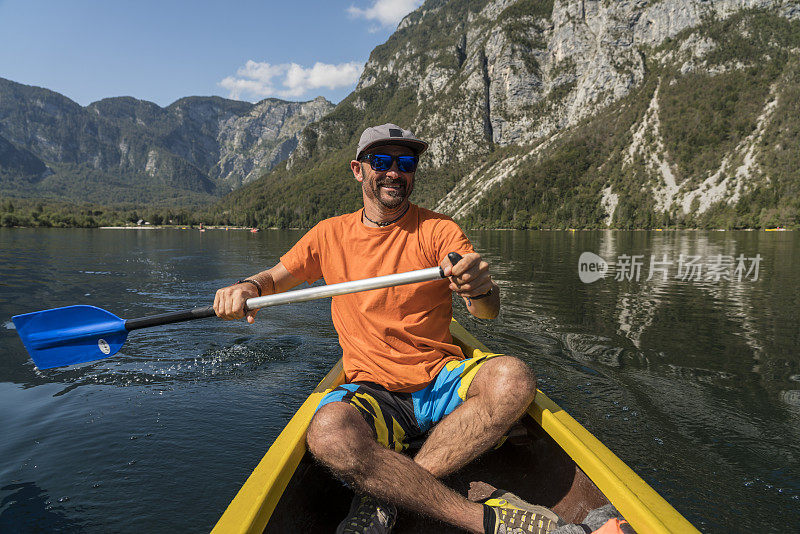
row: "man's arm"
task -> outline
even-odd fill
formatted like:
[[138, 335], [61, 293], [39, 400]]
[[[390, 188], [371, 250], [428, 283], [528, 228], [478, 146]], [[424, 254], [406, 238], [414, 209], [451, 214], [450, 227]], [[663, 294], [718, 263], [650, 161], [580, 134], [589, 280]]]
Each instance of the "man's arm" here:
[[[249, 283], [241, 283], [219, 289], [216, 293], [213, 306], [217, 316], [227, 320], [239, 319], [245, 316], [245, 303], [247, 299], [259, 296], [258, 291], [254, 285]], [[248, 278], [255, 281], [261, 288], [261, 296], [288, 291], [303, 282], [292, 276], [281, 262], [273, 267]], [[258, 310], [249, 310], [246, 314], [248, 323], [253, 323]]]
[[[489, 264], [481, 258], [480, 254], [476, 253], [465, 254], [454, 267], [446, 256], [440, 264], [445, 273], [451, 280], [450, 289], [463, 297], [468, 310], [473, 316], [484, 319], [495, 319], [499, 313], [500, 305], [499, 287], [491, 278], [489, 274]], [[477, 299], [472, 297], [482, 297]]]

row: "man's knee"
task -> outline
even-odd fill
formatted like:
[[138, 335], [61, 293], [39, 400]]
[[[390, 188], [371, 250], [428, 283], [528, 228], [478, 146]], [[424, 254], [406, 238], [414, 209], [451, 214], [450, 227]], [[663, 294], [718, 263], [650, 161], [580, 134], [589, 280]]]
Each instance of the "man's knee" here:
[[357, 458], [365, 456], [364, 449], [369, 447], [374, 440], [368, 426], [356, 409], [347, 403], [339, 402], [333, 402], [320, 408], [314, 416], [307, 430], [307, 443], [309, 450], [316, 458], [334, 469], [348, 471], [354, 468], [353, 462]]
[[536, 379], [534, 373], [526, 363], [514, 357], [508, 356], [500, 356], [487, 361], [484, 365], [486, 371], [483, 377], [475, 377], [481, 378], [480, 387], [483, 392], [493, 396], [498, 395], [506, 399], [513, 398], [518, 400], [520, 404], [526, 407], [533, 401], [536, 391]]

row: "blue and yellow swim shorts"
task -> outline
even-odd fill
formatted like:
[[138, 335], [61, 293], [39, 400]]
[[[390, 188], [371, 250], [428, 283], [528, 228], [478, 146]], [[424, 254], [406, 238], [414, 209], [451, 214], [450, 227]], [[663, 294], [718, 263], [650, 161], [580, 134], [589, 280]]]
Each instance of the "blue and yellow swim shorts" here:
[[355, 407], [372, 428], [377, 441], [385, 447], [400, 451], [408, 448], [410, 441], [425, 434], [428, 430], [466, 400], [467, 391], [478, 370], [483, 363], [498, 354], [483, 354], [473, 358], [447, 362], [434, 381], [422, 390], [412, 393], [399, 393], [390, 391], [377, 384], [365, 382], [357, 382], [341, 385], [324, 396], [317, 409], [331, 402], [339, 401], [348, 403]]

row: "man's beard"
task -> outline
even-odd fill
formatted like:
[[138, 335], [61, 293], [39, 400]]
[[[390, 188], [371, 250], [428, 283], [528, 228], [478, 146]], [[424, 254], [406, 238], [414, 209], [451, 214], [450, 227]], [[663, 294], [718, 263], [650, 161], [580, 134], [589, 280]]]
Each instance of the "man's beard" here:
[[[384, 177], [379, 180], [375, 180], [372, 184], [372, 191], [375, 198], [385, 207], [389, 209], [394, 209], [401, 205], [410, 195], [413, 191], [413, 181], [407, 189], [405, 180], [394, 181]], [[383, 199], [381, 192], [381, 186], [395, 186], [399, 188], [395, 190], [387, 190], [390, 199]]]

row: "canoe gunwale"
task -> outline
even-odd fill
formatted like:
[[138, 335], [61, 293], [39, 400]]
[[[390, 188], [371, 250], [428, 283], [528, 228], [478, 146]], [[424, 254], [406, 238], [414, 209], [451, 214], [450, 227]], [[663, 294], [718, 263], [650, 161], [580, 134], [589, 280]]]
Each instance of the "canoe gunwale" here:
[[[638, 533], [694, 533], [699, 531], [638, 475], [599, 440], [539, 389], [527, 412], [562, 448], [606, 496]], [[488, 351], [486, 347], [459, 324], [454, 321], [451, 325], [451, 331], [465, 352], [475, 350]]]
[[[699, 531], [600, 441], [541, 391], [537, 391], [536, 398], [528, 409], [528, 414], [564, 450], [629, 522], [638, 533], [690, 533]], [[301, 406], [266, 453], [225, 511], [211, 534], [248, 533], [262, 533], [306, 451], [305, 438], [306, 429], [322, 396], [345, 380], [340, 359]], [[481, 352], [490, 353], [489, 349], [453, 319], [450, 329], [454, 340], [469, 358]]]
[[250, 533], [254, 534], [263, 532], [270, 517], [306, 451], [305, 434], [315, 410], [325, 393], [326, 393], [345, 381], [341, 358], [304, 402], [268, 450], [229, 505], [211, 533]]

